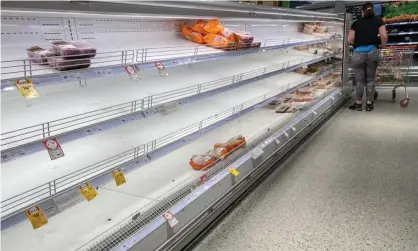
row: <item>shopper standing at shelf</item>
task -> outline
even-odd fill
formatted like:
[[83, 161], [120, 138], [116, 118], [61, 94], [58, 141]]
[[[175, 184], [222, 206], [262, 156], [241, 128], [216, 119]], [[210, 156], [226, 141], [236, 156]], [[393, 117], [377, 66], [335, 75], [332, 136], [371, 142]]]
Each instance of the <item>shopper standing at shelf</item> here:
[[[348, 37], [349, 42], [353, 44], [353, 55], [351, 61], [351, 67], [353, 68], [356, 80], [356, 100], [354, 104], [350, 105], [350, 109], [358, 111], [362, 111], [362, 100], [365, 87], [366, 89], [366, 111], [373, 111], [373, 101], [376, 72], [379, 60], [379, 43], [382, 48], [385, 48], [388, 38], [386, 28], [383, 21], [379, 18], [375, 16], [372, 3], [367, 3], [362, 6], [362, 18], [353, 22]], [[380, 42], [378, 36], [378, 35], [380, 35]]]

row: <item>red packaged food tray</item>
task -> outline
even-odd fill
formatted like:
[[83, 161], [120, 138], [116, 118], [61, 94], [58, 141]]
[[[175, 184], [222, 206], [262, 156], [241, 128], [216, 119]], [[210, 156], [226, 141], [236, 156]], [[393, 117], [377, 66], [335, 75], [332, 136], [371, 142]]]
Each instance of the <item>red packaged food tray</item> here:
[[27, 54], [29, 58], [30, 58], [32, 62], [42, 64], [47, 64], [48, 62], [48, 58], [51, 57], [55, 56], [56, 55], [52, 52], [48, 50], [37, 46], [34, 46], [27, 49]]
[[70, 70], [83, 69], [89, 67], [91, 63], [90, 59], [71, 59], [60, 57], [56, 57], [52, 58], [49, 58], [48, 61], [49, 65], [57, 69], [57, 70], [64, 71]]

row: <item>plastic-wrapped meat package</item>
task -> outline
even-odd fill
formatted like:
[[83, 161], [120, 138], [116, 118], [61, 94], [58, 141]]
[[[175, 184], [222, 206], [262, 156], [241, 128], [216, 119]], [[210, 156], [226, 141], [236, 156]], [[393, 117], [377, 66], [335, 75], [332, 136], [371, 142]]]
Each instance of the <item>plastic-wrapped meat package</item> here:
[[77, 54], [78, 55], [82, 54], [82, 50], [78, 48], [74, 45], [70, 43], [63, 41], [56, 41], [52, 42], [52, 49], [55, 54], [68, 58], [77, 58]]
[[242, 32], [237, 32], [239, 33], [235, 33], [235, 41], [236, 41], [238, 45], [238, 49], [246, 48], [250, 48], [252, 45], [254, 38], [250, 33]]
[[284, 98], [283, 102], [286, 103], [290, 103], [292, 100], [294, 95], [292, 94], [286, 94], [284, 97]]
[[316, 27], [316, 25], [314, 24], [305, 24], [303, 28], [303, 33], [310, 34], [311, 34], [315, 31]]
[[253, 41], [251, 44], [251, 48], [256, 48], [261, 47], [261, 42], [259, 41]]
[[78, 57], [79, 58], [92, 58], [96, 56], [96, 48], [94, 47], [86, 41], [81, 40], [79, 41], [72, 41], [69, 43], [73, 45], [77, 48], [80, 49], [81, 54], [85, 54]]
[[315, 31], [319, 33], [327, 33], [329, 29], [329, 27], [323, 26], [316, 26], [316, 27]]
[[309, 102], [314, 100], [314, 96], [310, 95], [297, 95], [293, 97], [293, 101], [296, 102]]
[[318, 81], [318, 89], [325, 89], [327, 85], [331, 84], [330, 83], [330, 79], [325, 79], [327, 80], [322, 80]]
[[280, 105], [280, 106], [276, 108], [275, 112], [278, 113], [293, 113], [297, 111], [298, 110], [296, 106], [292, 104], [284, 104]]
[[89, 67], [91, 63], [90, 59], [69, 59], [61, 57], [56, 57], [52, 58], [49, 58], [48, 61], [49, 65], [57, 69], [58, 70], [63, 71], [81, 69], [87, 68]]
[[234, 47], [235, 45], [235, 43], [220, 35], [214, 34], [208, 34], [204, 36], [203, 39], [207, 44], [215, 48], [221, 49], [225, 49]]
[[301, 87], [303, 88], [299, 88], [296, 92], [298, 94], [311, 94], [313, 92], [313, 88], [311, 87]]
[[[228, 153], [235, 150], [240, 147], [244, 147], [246, 143], [246, 141], [245, 137], [241, 135], [238, 135], [231, 138], [225, 143], [217, 143], [214, 145], [214, 149], [221, 152], [224, 150]], [[219, 150], [220, 149], [222, 150]], [[224, 154], [225, 156], [225, 153]]]
[[235, 41], [235, 33], [231, 30], [227, 28], [224, 27], [218, 34], [226, 38], [231, 41]]
[[271, 101], [270, 103], [268, 103], [267, 107], [272, 108], [270, 109], [274, 109], [281, 104], [281, 101], [279, 100], [275, 100]]
[[195, 32], [197, 32], [204, 35], [207, 33], [204, 29], [204, 26], [208, 23], [205, 20], [199, 19], [196, 23], [191, 26], [191, 30]]
[[182, 28], [181, 31], [184, 37], [189, 40], [199, 44], [205, 44], [205, 42], [203, 38], [203, 35], [197, 32], [192, 31], [191, 28], [186, 25], [182, 24]]
[[51, 57], [55, 56], [56, 55], [52, 52], [46, 49], [44, 49], [38, 46], [34, 46], [27, 49], [27, 53], [32, 62], [42, 64], [47, 64], [48, 62], [48, 58]]
[[203, 26], [203, 28], [207, 33], [216, 34], [220, 32], [220, 31], [224, 29], [224, 27], [218, 19], [214, 19], [209, 21]]
[[190, 160], [189, 163], [194, 170], [200, 170], [208, 168], [215, 164], [219, 157], [218, 153], [214, 150], [210, 150], [205, 154], [193, 155]]

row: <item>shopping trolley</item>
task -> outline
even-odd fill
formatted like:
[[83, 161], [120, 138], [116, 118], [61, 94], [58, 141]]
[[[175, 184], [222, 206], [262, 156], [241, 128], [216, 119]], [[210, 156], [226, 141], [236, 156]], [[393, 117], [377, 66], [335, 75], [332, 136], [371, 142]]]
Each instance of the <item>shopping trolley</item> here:
[[382, 49], [380, 49], [380, 63], [377, 69], [376, 76], [376, 85], [374, 93], [374, 99], [376, 100], [378, 96], [377, 89], [392, 89], [392, 99], [396, 99], [396, 89], [399, 87], [403, 87], [405, 92], [405, 96], [400, 102], [401, 107], [407, 107], [409, 103], [409, 98], [408, 94], [407, 89], [409, 78], [405, 81], [404, 76], [408, 76], [409, 72], [412, 62], [415, 49], [415, 46], [395, 46]]

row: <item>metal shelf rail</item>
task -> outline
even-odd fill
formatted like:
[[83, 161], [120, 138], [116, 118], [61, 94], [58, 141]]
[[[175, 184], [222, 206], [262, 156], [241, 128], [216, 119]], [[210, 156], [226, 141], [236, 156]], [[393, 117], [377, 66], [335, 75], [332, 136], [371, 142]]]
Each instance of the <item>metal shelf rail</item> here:
[[52, 121], [7, 132], [1, 134], [2, 138], [1, 163], [5, 163], [13, 160], [36, 152], [45, 150], [42, 142], [46, 139], [56, 137], [60, 143], [64, 143], [84, 137], [128, 123], [138, 119], [142, 119], [160, 112], [159, 110], [166, 104], [176, 102], [180, 105], [195, 101], [227, 90], [251, 83], [260, 79], [269, 77], [278, 74], [294, 70], [304, 65], [308, 65], [331, 57], [332, 55], [326, 56], [317, 56], [313, 59], [305, 61], [302, 56], [300, 59], [288, 61], [278, 64], [229, 77], [172, 91], [149, 96], [139, 100], [135, 100], [117, 105], [97, 110]]
[[115, 168], [120, 168], [126, 173], [138, 168], [143, 165], [160, 157], [195, 139], [203, 134], [220, 126], [225, 123], [238, 117], [261, 105], [265, 105], [273, 99], [294, 91], [319, 79], [330, 74], [334, 70], [328, 70], [315, 77], [308, 77], [303, 81], [289, 84], [286, 88], [281, 88], [248, 101], [220, 113], [216, 116], [212, 116], [178, 131], [134, 148], [130, 150], [81, 169], [77, 171], [64, 176], [2, 201], [2, 229], [6, 229], [26, 219], [24, 209], [29, 208], [35, 205], [40, 206], [47, 213], [48, 218], [58, 213], [59, 210], [49, 213], [48, 209], [54, 202], [54, 197], [64, 194], [71, 194], [78, 191], [79, 186], [87, 182], [91, 183], [94, 187], [99, 186], [113, 179], [111, 173]]

